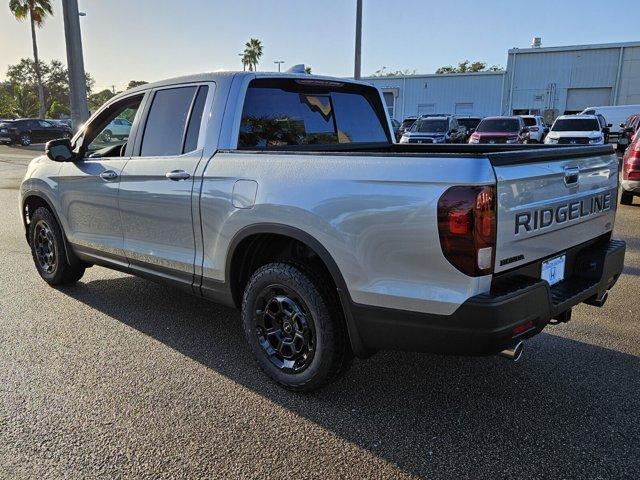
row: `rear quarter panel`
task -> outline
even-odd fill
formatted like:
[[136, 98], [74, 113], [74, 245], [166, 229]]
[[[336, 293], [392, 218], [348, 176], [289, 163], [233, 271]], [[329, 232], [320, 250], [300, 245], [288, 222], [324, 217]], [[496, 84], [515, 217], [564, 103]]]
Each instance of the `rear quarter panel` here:
[[[353, 301], [368, 305], [450, 315], [468, 297], [489, 289], [490, 277], [470, 278], [457, 270], [442, 256], [437, 227], [437, 202], [442, 193], [451, 185], [494, 184], [495, 178], [490, 162], [484, 157], [467, 158], [459, 156], [421, 157], [315, 154], [311, 155], [245, 152], [219, 152], [211, 158], [204, 172], [200, 205], [204, 249], [202, 262], [204, 278], [224, 281], [229, 276], [225, 269], [230, 242], [239, 231], [248, 226], [265, 223], [293, 226], [311, 235], [325, 247], [339, 268]], [[234, 208], [231, 196], [235, 182], [240, 179], [253, 180], [258, 184], [254, 207], [250, 208]]]

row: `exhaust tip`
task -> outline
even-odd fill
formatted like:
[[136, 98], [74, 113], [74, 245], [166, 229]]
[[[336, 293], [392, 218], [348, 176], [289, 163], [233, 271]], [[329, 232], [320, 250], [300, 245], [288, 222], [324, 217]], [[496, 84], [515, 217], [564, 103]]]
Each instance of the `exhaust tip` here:
[[518, 341], [515, 345], [510, 348], [501, 351], [499, 355], [513, 362], [517, 362], [521, 357], [523, 353], [524, 349], [524, 341]]

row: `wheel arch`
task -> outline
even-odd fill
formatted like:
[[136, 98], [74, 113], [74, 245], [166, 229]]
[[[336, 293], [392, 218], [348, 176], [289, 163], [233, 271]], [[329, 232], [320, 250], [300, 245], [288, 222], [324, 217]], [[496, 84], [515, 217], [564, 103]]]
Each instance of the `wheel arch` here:
[[237, 307], [241, 302], [243, 290], [242, 285], [243, 265], [242, 261], [250, 246], [254, 245], [253, 240], [276, 238], [281, 241], [292, 240], [305, 246], [318, 257], [327, 271], [335, 287], [345, 320], [350, 343], [353, 353], [360, 357], [365, 357], [371, 354], [364, 347], [357, 330], [351, 311], [351, 299], [343, 275], [329, 251], [312, 235], [298, 228], [287, 225], [272, 223], [263, 223], [249, 226], [242, 229], [232, 238], [227, 251], [225, 274], [225, 281], [231, 290], [234, 301]]
[[39, 207], [45, 207], [51, 212], [59, 226], [61, 231], [65, 249], [66, 258], [68, 263], [76, 262], [78, 261], [70, 247], [65, 233], [63, 225], [50, 199], [46, 197], [46, 195], [41, 192], [30, 191], [25, 194], [21, 202], [21, 215], [25, 233], [25, 238], [28, 244], [29, 242], [29, 231], [30, 217]]

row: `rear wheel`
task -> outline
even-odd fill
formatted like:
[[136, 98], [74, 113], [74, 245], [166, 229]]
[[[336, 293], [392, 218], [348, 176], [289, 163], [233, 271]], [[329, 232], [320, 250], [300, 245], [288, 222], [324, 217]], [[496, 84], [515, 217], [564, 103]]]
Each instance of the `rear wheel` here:
[[106, 130], [101, 134], [101, 138], [103, 142], [107, 143], [111, 141], [112, 137], [112, 133], [110, 130]]
[[275, 381], [286, 388], [298, 391], [308, 391], [316, 389], [335, 379], [348, 368], [350, 357], [344, 320], [336, 302], [319, 280], [298, 265], [283, 263], [272, 263], [260, 267], [251, 277], [244, 292], [242, 314], [245, 335], [254, 356], [262, 370]]
[[27, 133], [23, 133], [22, 135], [21, 133], [19, 140], [21, 145], [24, 146], [29, 146], [31, 143], [31, 138], [29, 134]]
[[29, 239], [33, 258], [37, 271], [44, 280], [52, 286], [73, 283], [80, 279], [84, 273], [85, 267], [80, 261], [70, 264], [68, 260], [61, 229], [52, 213], [47, 208], [41, 207], [35, 211], [30, 220], [29, 229]]
[[624, 205], [631, 205], [633, 202], [633, 194], [623, 191], [621, 195], [620, 203]]

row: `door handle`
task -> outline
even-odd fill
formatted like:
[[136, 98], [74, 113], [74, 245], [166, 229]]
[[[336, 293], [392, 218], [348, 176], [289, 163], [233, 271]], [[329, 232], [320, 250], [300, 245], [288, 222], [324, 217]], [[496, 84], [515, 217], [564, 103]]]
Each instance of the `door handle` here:
[[172, 170], [174, 171], [167, 172], [165, 175], [166, 178], [172, 180], [176, 181], [181, 180], [185, 180], [190, 178], [190, 174], [187, 172], [183, 170]]
[[99, 174], [99, 176], [104, 180], [113, 180], [117, 178], [118, 178], [118, 174], [115, 171], [111, 170], [107, 170]]

